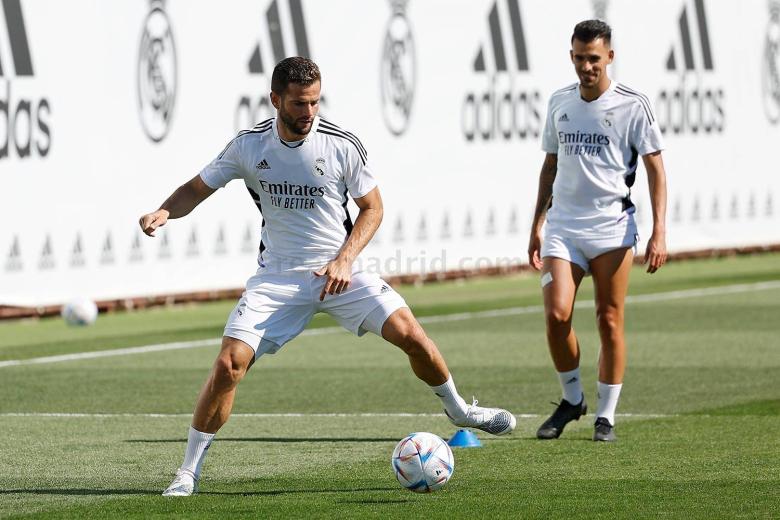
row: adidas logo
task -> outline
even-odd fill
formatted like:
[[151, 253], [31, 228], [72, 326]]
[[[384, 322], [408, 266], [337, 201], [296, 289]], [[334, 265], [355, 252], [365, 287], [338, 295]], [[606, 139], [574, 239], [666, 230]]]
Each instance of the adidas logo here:
[[380, 294], [384, 294], [391, 291], [391, 289], [388, 285], [384, 285], [381, 287]]
[[[696, 27], [698, 35], [698, 40], [692, 36], [691, 30], [694, 26], [689, 22], [688, 11], [688, 5], [684, 6], [679, 19], [679, 27], [681, 42], [681, 49], [675, 49], [674, 44], [669, 53], [666, 63], [666, 69], [672, 71], [678, 70], [678, 66], [684, 66], [684, 70], [688, 71], [697, 70], [697, 64], [705, 70], [710, 71], [714, 70], [707, 20], [704, 4], [704, 0], [694, 0]], [[677, 51], [681, 51], [683, 62], [679, 65], [679, 61]]]
[[266, 159], [264, 159], [256, 165], [256, 169], [263, 170], [270, 170], [271, 168]]
[[700, 73], [714, 71], [714, 61], [708, 21], [705, 6], [705, 0], [682, 0], [683, 7], [677, 22], [679, 33], [679, 41], [673, 43], [665, 62], [665, 70], [675, 73], [676, 83], [661, 89], [656, 100], [657, 118], [660, 130], [664, 133], [681, 134], [701, 134], [720, 133], [724, 131], [726, 121], [725, 102], [725, 90], [722, 85], [713, 84], [717, 79], [714, 75]]
[[537, 139], [542, 131], [544, 110], [541, 91], [537, 87], [527, 85], [528, 81], [517, 81], [512, 78], [519, 73], [526, 73], [530, 71], [529, 54], [524, 33], [520, 0], [494, 0], [487, 17], [487, 38], [479, 47], [472, 64], [473, 71], [478, 74], [475, 78], [481, 86], [466, 92], [462, 108], [461, 128], [465, 141], [522, 140]]
[[[508, 55], [512, 55], [510, 60], [518, 71], [529, 71], [529, 65], [520, 11], [519, 0], [507, 0], [505, 6], [506, 10], [503, 14], [499, 13], [499, 0], [495, 0], [488, 17], [490, 45], [484, 44], [480, 47], [474, 60], [473, 69], [478, 72], [486, 71], [486, 53], [492, 55], [496, 71], [502, 72], [508, 70]], [[501, 20], [508, 17], [510, 24], [509, 29], [506, 33], [511, 35], [508, 46], [504, 36], [505, 32], [502, 27]]]
[[5, 86], [4, 92], [0, 90], [0, 119], [4, 120], [5, 129], [0, 129], [0, 135], [5, 135], [0, 144], [0, 160], [15, 154], [18, 158], [23, 159], [37, 154], [43, 158], [49, 153], [51, 142], [51, 124], [49, 120], [51, 108], [48, 98], [28, 99], [19, 96], [19, 91], [24, 92], [24, 88], [12, 87], [12, 78], [24, 78], [20, 85], [25, 85], [29, 78], [35, 76], [26, 27], [22, 9], [21, 0], [3, 0], [2, 5], [5, 18], [6, 38], [0, 35], [0, 41], [9, 45], [0, 45], [0, 78], [8, 78], [1, 85]]
[[566, 113], [564, 113], [558, 120], [558, 122], [569, 122], [569, 119]]
[[301, 0], [288, 0], [288, 10], [284, 14], [290, 17], [285, 19], [288, 29], [287, 36], [289, 41], [289, 27], [291, 26], [296, 52], [288, 52], [285, 43], [285, 34], [282, 29], [282, 14], [278, 6], [283, 0], [273, 0], [266, 11], [265, 18], [268, 31], [268, 42], [258, 42], [252, 52], [248, 65], [250, 74], [262, 74], [266, 70], [262, 56], [261, 47], [270, 47], [272, 54], [272, 61], [267, 62], [270, 66], [268, 72], [272, 70], [274, 65], [286, 57], [293, 55], [304, 57], [310, 57], [308, 40]]

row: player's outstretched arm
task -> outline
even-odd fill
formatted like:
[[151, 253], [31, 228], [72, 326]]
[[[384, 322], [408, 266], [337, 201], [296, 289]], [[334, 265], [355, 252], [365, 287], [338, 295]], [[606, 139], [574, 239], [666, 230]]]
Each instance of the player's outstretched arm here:
[[168, 219], [173, 219], [182, 217], [188, 214], [200, 203], [216, 191], [204, 183], [199, 174], [175, 190], [161, 206], [157, 211], [143, 215], [139, 220], [140, 226], [144, 233], [153, 237], [156, 229], [164, 225]]
[[666, 177], [661, 152], [657, 151], [643, 156], [643, 162], [648, 175], [648, 181], [653, 217], [653, 231], [647, 246], [643, 262], [648, 264], [647, 273], [654, 273], [667, 261], [666, 236], [666, 223], [665, 223], [667, 200]]
[[542, 231], [542, 227], [545, 219], [546, 211], [549, 206], [552, 195], [552, 188], [557, 172], [557, 154], [547, 153], [543, 163], [540, 175], [537, 199], [528, 247], [529, 263], [533, 269], [540, 270], [542, 267], [541, 253]]
[[378, 188], [374, 188], [365, 196], [353, 199], [360, 210], [349, 236], [335, 259], [319, 270], [314, 273], [318, 276], [328, 276], [327, 280], [320, 295], [321, 302], [327, 294], [339, 294], [348, 288], [351, 280], [352, 266], [359, 253], [363, 250], [378, 229], [383, 217], [383, 204]]

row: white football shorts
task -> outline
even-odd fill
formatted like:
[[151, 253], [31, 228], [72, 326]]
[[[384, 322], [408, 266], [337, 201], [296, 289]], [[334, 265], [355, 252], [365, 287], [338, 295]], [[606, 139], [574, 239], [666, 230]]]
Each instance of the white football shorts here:
[[359, 336], [371, 331], [381, 337], [382, 326], [388, 317], [397, 310], [407, 306], [405, 300], [384, 281], [378, 275], [360, 271], [353, 272], [350, 285], [342, 294], [326, 295], [322, 302], [319, 297], [328, 277], [315, 275], [313, 271], [271, 272], [262, 265], [255, 275], [248, 280], [245, 291], [227, 320], [224, 335], [246, 342], [255, 352], [255, 358], [267, 353], [274, 354], [282, 346], [300, 334], [318, 311], [332, 315], [342, 327]]
[[566, 237], [556, 233], [553, 229], [546, 231], [543, 240], [541, 252], [542, 258], [553, 257], [565, 260], [580, 266], [586, 274], [590, 273], [590, 260], [613, 250], [625, 248], [632, 248], [636, 256], [639, 237], [635, 227], [628, 227], [625, 234], [609, 237], [587, 238]]

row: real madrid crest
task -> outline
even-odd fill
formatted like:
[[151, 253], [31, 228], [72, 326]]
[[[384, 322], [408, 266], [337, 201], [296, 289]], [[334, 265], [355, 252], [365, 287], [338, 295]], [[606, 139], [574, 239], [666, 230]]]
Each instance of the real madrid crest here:
[[612, 124], [614, 113], [611, 111], [607, 111], [609, 112], [606, 112], [603, 119], [602, 120], [602, 124], [603, 126], [608, 128], [612, 127], [613, 123]]
[[325, 159], [323, 158], [317, 158], [313, 166], [313, 172], [315, 176], [324, 176], [325, 174]]
[[177, 63], [174, 39], [169, 18], [165, 10], [165, 0], [150, 0], [150, 9], [145, 20], [140, 42], [137, 73], [139, 109], [142, 126], [147, 136], [154, 142], [161, 142], [168, 133], [173, 115], [177, 84]]
[[771, 0], [769, 10], [769, 21], [765, 38], [764, 59], [762, 71], [762, 82], [763, 98], [766, 116], [770, 123], [774, 125], [780, 123], [780, 0]]

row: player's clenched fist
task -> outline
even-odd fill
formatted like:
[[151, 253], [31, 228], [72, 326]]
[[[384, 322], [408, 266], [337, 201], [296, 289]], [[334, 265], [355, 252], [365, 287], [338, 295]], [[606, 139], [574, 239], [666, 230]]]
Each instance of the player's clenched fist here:
[[140, 226], [144, 233], [149, 236], [155, 236], [154, 233], [156, 229], [164, 225], [167, 221], [169, 214], [168, 210], [160, 209], [156, 211], [142, 216], [139, 221]]

